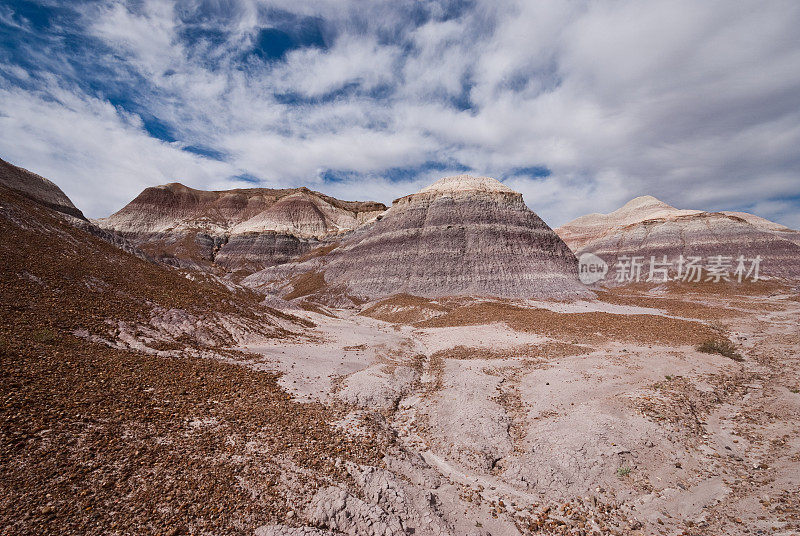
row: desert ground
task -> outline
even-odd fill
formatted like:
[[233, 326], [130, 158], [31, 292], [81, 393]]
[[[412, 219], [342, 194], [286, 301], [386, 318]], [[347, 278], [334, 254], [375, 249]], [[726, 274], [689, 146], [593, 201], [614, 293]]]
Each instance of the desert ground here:
[[[597, 535], [614, 534], [797, 534], [800, 529], [800, 378], [798, 371], [800, 304], [796, 288], [762, 283], [726, 288], [626, 288], [596, 291], [597, 299], [566, 302], [459, 297], [436, 300], [401, 295], [349, 309], [286, 305], [287, 335], [281, 338], [257, 333], [229, 346], [195, 353], [154, 344], [152, 336], [119, 333], [129, 346], [141, 340], [139, 351], [116, 350], [75, 337], [43, 342], [32, 336], [30, 357], [5, 370], [3, 412], [3, 534], [254, 534], [258, 536], [351, 534]], [[696, 349], [709, 340], [734, 342], [721, 355]], [[162, 319], [162, 330], [180, 332], [182, 319]]]
[[[772, 275], [759, 281], [584, 286], [571, 271], [577, 260], [551, 229], [524, 208], [520, 194], [488, 190], [423, 193], [321, 251], [256, 273], [251, 283], [213, 265], [213, 256], [182, 269], [176, 257], [156, 262], [127, 241], [84, 220], [61, 191], [23, 175], [50, 197], [0, 187], [0, 365], [0, 534], [333, 536], [466, 535], [795, 535], [800, 533], [800, 295], [796, 280]], [[526, 226], [493, 223], [429, 225], [431, 215], [463, 217], [435, 205], [451, 203], [451, 192], [463, 205], [465, 217], [506, 218], [502, 203]], [[440, 298], [397, 292], [382, 294], [387, 282], [358, 267], [363, 255], [395, 270], [390, 281], [416, 285]], [[457, 291], [468, 282], [518, 296], [552, 288], [553, 296], [528, 299]], [[364, 289], [379, 288], [379, 297], [363, 298], [326, 277], [339, 269]], [[502, 260], [524, 245], [538, 265], [513, 260], [522, 271], [508, 271]], [[441, 240], [448, 233], [467, 236], [472, 247], [463, 264], [460, 243]], [[794, 242], [784, 241], [783, 259], [794, 259]], [[493, 270], [509, 277], [488, 278]]]
[[[281, 373], [279, 384], [296, 399], [337, 407], [343, 416], [335, 425], [350, 434], [393, 438], [381, 466], [367, 477], [355, 466], [357, 507], [347, 500], [336, 505], [336, 492], [326, 491], [298, 500], [288, 525], [313, 525], [352, 534], [513, 534], [796, 534], [800, 529], [800, 401], [798, 367], [800, 303], [794, 290], [764, 285], [756, 289], [666, 289], [602, 291], [596, 300], [569, 303], [448, 298], [438, 301], [400, 296], [353, 310], [295, 311], [318, 326], [288, 343], [254, 344], [241, 348], [252, 355], [246, 366]], [[727, 338], [735, 343], [738, 356], [697, 351], [702, 341]], [[303, 534], [287, 526], [261, 527], [258, 534]], [[380, 506], [373, 520], [368, 513], [370, 504]], [[383, 474], [380, 486], [373, 481], [375, 471]], [[374, 521], [382, 530], [368, 528]]]

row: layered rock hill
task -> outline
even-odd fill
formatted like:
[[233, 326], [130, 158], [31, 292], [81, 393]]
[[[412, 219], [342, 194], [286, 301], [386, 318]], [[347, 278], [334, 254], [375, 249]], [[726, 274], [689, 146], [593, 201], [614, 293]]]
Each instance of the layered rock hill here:
[[[143, 345], [127, 332], [131, 326], [138, 325], [136, 336], [147, 333], [148, 342], [171, 343], [174, 336], [183, 337], [189, 332], [204, 344], [214, 346], [217, 340], [237, 343], [237, 336], [245, 326], [273, 338], [285, 328], [284, 315], [264, 306], [260, 297], [246, 289], [231, 287], [211, 277], [185, 277], [183, 273], [158, 264], [135, 251], [126, 251], [131, 247], [85, 220], [67, 213], [74, 204], [53, 182], [23, 169], [16, 188], [8, 187], [6, 181], [0, 182], [0, 230], [5, 238], [0, 245], [2, 276], [0, 284], [7, 302], [13, 304], [26, 295], [26, 311], [38, 311], [45, 325], [56, 326], [55, 318], [73, 330], [73, 335], [103, 341], [110, 346], [143, 349]], [[1, 310], [0, 320], [8, 320], [19, 307]]]
[[88, 220], [59, 187], [49, 180], [39, 175], [0, 159], [0, 186], [26, 198], [37, 205], [53, 211], [68, 223], [96, 237], [144, 260], [152, 260], [143, 252], [134, 246], [123, 237], [111, 232], [102, 229]]
[[[570, 298], [586, 295], [586, 289], [578, 282], [576, 258], [562, 240], [534, 213], [527, 208], [521, 195], [493, 178], [463, 176], [445, 178], [417, 193], [400, 198], [374, 223], [355, 232], [325, 257], [306, 264], [305, 269], [318, 275], [316, 280], [302, 279], [301, 284], [317, 289], [336, 288], [349, 295], [370, 299], [401, 293], [430, 297], [453, 295], [479, 295], [509, 297], [537, 297]], [[245, 284], [261, 286], [287, 275], [273, 270], [268, 270], [244, 279]], [[302, 291], [296, 289], [289, 295], [296, 296]]]
[[0, 184], [5, 186], [22, 194], [26, 197], [40, 204], [59, 212], [82, 220], [86, 220], [83, 214], [57, 185], [45, 178], [29, 171], [0, 159]]
[[[578, 256], [584, 253], [595, 253], [613, 267], [621, 256], [642, 256], [647, 267], [652, 256], [661, 262], [666, 254], [668, 262], [675, 261], [676, 267], [669, 267], [670, 276], [677, 276], [677, 261], [681, 255], [700, 257], [703, 265], [708, 264], [710, 258], [720, 256], [732, 258], [732, 272], [736, 269], [739, 256], [745, 256], [747, 270], [752, 266], [750, 259], [761, 256], [759, 274], [780, 277], [800, 277], [800, 232], [751, 214], [740, 212], [711, 212], [677, 209], [651, 196], [636, 197], [616, 211], [606, 214], [592, 214], [580, 217], [555, 230]], [[644, 273], [643, 278], [650, 274]]]
[[209, 191], [197, 190], [175, 183], [146, 189], [124, 208], [107, 218], [96, 221], [101, 227], [118, 233], [154, 256], [181, 266], [207, 266], [213, 263], [228, 269], [251, 271], [289, 261], [318, 246], [321, 241], [352, 230], [374, 218], [387, 208], [377, 202], [352, 202], [335, 199], [305, 188], [285, 189], [270, 189], [262, 188]]

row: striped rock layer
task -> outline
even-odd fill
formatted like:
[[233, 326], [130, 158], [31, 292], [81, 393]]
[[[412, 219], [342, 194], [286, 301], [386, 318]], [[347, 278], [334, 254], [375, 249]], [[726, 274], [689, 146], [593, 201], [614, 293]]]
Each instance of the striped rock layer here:
[[454, 295], [483, 295], [507, 297], [540, 297], [569, 298], [587, 295], [577, 278], [577, 261], [565, 243], [534, 213], [527, 208], [521, 195], [494, 179], [465, 176], [445, 178], [415, 194], [397, 199], [389, 210], [371, 225], [356, 232], [329, 255], [323, 269], [326, 284], [345, 288], [354, 295], [375, 298], [400, 293], [431, 297]]
[[98, 225], [121, 235], [140, 246], [154, 256], [181, 265], [206, 266], [213, 263], [227, 269], [253, 271], [292, 260], [320, 245], [320, 241], [352, 230], [374, 218], [387, 208], [380, 203], [341, 201], [304, 188], [286, 189], [238, 189], [223, 191], [205, 191], [193, 189], [178, 183], [174, 183], [146, 189], [128, 205], [108, 218], [97, 220]]
[[[678, 276], [678, 262], [680, 258], [699, 257], [702, 266], [730, 262], [730, 277], [734, 279], [739, 257], [743, 257], [748, 272], [755, 257], [760, 257], [759, 275], [789, 278], [800, 277], [800, 233], [760, 217], [740, 212], [707, 212], [696, 210], [680, 210], [649, 196], [634, 199], [616, 211], [608, 214], [591, 214], [579, 218], [555, 230], [579, 257], [585, 253], [593, 253], [607, 262], [614, 272], [621, 258], [628, 264], [627, 258], [640, 257], [646, 267], [643, 279], [649, 276], [649, 265], [653, 259], [662, 264], [666, 256], [668, 272], [671, 278]], [[701, 279], [708, 278], [707, 272]]]
[[29, 199], [63, 214], [82, 220], [87, 220], [82, 213], [58, 186], [46, 178], [0, 159], [0, 184], [19, 192]]

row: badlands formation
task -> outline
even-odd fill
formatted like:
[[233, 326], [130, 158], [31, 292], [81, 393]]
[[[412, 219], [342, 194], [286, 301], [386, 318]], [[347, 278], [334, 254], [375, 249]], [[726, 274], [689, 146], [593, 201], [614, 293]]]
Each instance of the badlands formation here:
[[403, 293], [431, 297], [469, 294], [508, 297], [546, 297], [565, 298], [586, 295], [586, 291], [577, 280], [577, 263], [574, 255], [558, 236], [535, 214], [527, 208], [521, 195], [494, 179], [465, 176], [456, 176], [443, 179], [417, 193], [396, 200], [388, 211], [365, 232], [351, 240], [347, 240], [334, 252], [325, 268], [325, 282], [345, 287], [354, 294], [371, 298]]
[[45, 178], [0, 159], [0, 184], [56, 211], [80, 219], [86, 219], [81, 211], [75, 207], [72, 202], [57, 185]]
[[785, 227], [754, 215], [740, 212], [707, 212], [696, 210], [679, 210], [651, 196], [636, 197], [616, 211], [608, 214], [592, 214], [580, 217], [555, 230], [576, 254], [591, 253], [600, 256], [612, 267], [621, 256], [638, 256], [648, 261], [653, 257], [661, 261], [665, 256], [673, 261], [682, 255], [686, 258], [693, 256], [705, 259], [720, 255], [732, 258], [734, 265], [740, 256], [750, 259], [761, 256], [760, 273], [768, 276], [800, 278], [800, 232]]
[[349, 231], [373, 219], [386, 208], [381, 203], [341, 201], [304, 188], [286, 189], [268, 189], [260, 188], [223, 191], [199, 191], [177, 183], [148, 188], [124, 208], [109, 217], [95, 222], [102, 228], [117, 233], [156, 257], [181, 265], [206, 268], [214, 264], [229, 270], [252, 270], [285, 262], [298, 257], [319, 245], [321, 239]]
[[[753, 216], [680, 212], [649, 197], [607, 216], [592, 215], [560, 229], [564, 242], [523, 204], [521, 196], [491, 178], [453, 177], [397, 201], [385, 213], [378, 204], [341, 202], [303, 189], [202, 192], [175, 184], [146, 190], [135, 202], [95, 227], [72, 212], [73, 205], [53, 183], [11, 166], [0, 177], [0, 308], [0, 534], [129, 534], [294, 536], [377, 535], [791, 535], [800, 532], [800, 333], [800, 295], [791, 274], [742, 285], [579, 287], [575, 258], [565, 244], [580, 250], [641, 228], [658, 230], [658, 251], [682, 251], [683, 218], [699, 218], [706, 231], [698, 243], [732, 246], [730, 230], [744, 224], [775, 239], [752, 242], [779, 260], [794, 232]], [[257, 242], [272, 233], [304, 246]], [[225, 250], [240, 238], [251, 246]]]
[[[313, 274], [320, 283], [314, 292], [335, 292], [364, 301], [400, 293], [426, 297], [466, 295], [508, 297], [576, 298], [589, 295], [577, 279], [577, 260], [567, 246], [539, 217], [527, 208], [521, 196], [495, 179], [464, 176], [456, 176], [443, 179], [417, 193], [395, 200], [392, 207], [370, 224], [332, 245], [330, 253], [305, 262], [268, 269], [244, 279], [244, 284], [262, 288], [276, 282], [283, 282], [287, 273]], [[299, 295], [295, 285], [290, 294]]]

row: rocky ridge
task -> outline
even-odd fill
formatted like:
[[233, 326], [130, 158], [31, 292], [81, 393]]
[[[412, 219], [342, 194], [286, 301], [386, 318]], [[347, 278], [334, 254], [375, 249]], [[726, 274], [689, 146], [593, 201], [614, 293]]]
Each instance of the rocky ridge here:
[[[676, 261], [681, 257], [700, 257], [704, 265], [711, 259], [721, 256], [732, 265], [729, 271], [733, 272], [737, 266], [737, 259], [743, 255], [748, 271], [754, 258], [761, 257], [760, 275], [794, 278], [800, 276], [800, 232], [751, 214], [739, 212], [712, 212], [677, 209], [651, 196], [636, 197], [616, 211], [606, 214], [592, 214], [580, 217], [555, 230], [578, 256], [588, 252], [598, 255], [613, 268], [621, 257], [641, 257], [647, 263], [653, 257], [659, 261]], [[677, 267], [670, 267], [669, 274], [677, 275]]]
[[284, 277], [290, 268], [295, 272], [318, 273], [316, 286], [341, 289], [343, 293], [365, 299], [372, 299], [400, 293], [431, 297], [449, 295], [488, 295], [514, 297], [572, 298], [586, 295], [587, 290], [577, 281], [577, 261], [565, 243], [534, 213], [527, 208], [521, 195], [493, 178], [462, 176], [446, 177], [419, 192], [395, 200], [391, 208], [372, 224], [343, 239], [338, 247], [325, 256], [302, 265], [266, 270], [246, 278], [243, 283], [254, 286], [263, 286]]
[[305, 188], [283, 189], [254, 188], [219, 191], [205, 191], [189, 188], [178, 182], [146, 189], [124, 208], [108, 217], [95, 221], [99, 226], [122, 236], [141, 247], [153, 256], [180, 266], [205, 267], [216, 264], [230, 270], [253, 270], [287, 262], [314, 248], [325, 240], [350, 231], [373, 219], [386, 208], [381, 203], [341, 201]]
[[59, 212], [82, 220], [86, 220], [83, 214], [57, 185], [45, 178], [29, 171], [0, 159], [0, 184], [19, 192], [28, 198], [40, 204]]
[[0, 185], [38, 205], [52, 211], [67, 223], [144, 260], [151, 260], [148, 256], [123, 237], [115, 233], [107, 231], [90, 222], [58, 186], [46, 178], [0, 159]]

